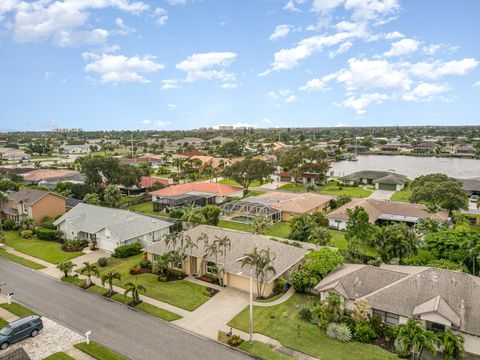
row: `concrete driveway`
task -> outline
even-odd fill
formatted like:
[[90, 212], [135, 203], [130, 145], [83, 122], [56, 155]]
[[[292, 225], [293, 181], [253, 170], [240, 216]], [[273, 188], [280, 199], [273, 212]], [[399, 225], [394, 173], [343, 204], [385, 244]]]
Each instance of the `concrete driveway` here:
[[369, 199], [380, 200], [390, 200], [390, 199], [393, 195], [395, 193], [394, 191], [382, 190], [374, 190], [370, 196], [368, 197]]

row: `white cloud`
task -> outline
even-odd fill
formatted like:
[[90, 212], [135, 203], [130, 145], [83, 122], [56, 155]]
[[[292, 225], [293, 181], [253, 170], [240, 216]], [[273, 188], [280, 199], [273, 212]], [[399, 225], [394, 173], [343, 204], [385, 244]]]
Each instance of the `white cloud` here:
[[171, 5], [182, 5], [186, 4], [186, 0], [165, 0]]
[[352, 11], [352, 20], [359, 21], [376, 20], [380, 19], [383, 24], [388, 20], [388, 16], [397, 13], [400, 9], [399, 0], [314, 0], [312, 6], [312, 10], [324, 15], [330, 13], [339, 6], [343, 6], [345, 10]]
[[478, 81], [477, 81], [472, 85], [475, 87], [480, 87], [480, 80]]
[[341, 104], [345, 107], [351, 108], [355, 110], [358, 115], [363, 115], [365, 112], [367, 107], [371, 104], [380, 104], [389, 98], [388, 95], [380, 93], [364, 93], [357, 97], [351, 96], [344, 100]]
[[405, 55], [410, 54], [417, 51], [419, 47], [420, 44], [418, 40], [406, 38], [401, 40], [400, 40], [391, 44], [391, 46], [390, 50], [384, 53], [385, 56], [389, 57]]
[[350, 41], [348, 41], [343, 43], [335, 50], [330, 52], [329, 53], [329, 58], [332, 59], [339, 55], [346, 53], [351, 47], [354, 44]]
[[136, 29], [125, 24], [124, 20], [122, 18], [118, 17], [117, 19], [116, 17], [115, 23], [118, 28], [117, 33], [122, 35], [126, 35], [137, 32], [136, 31]]
[[345, 0], [313, 0], [312, 7], [312, 11], [320, 13], [325, 14], [331, 11], [345, 2]]
[[273, 122], [271, 118], [264, 118], [263, 117], [262, 122], [269, 125], [273, 123], [271, 122]]
[[164, 25], [168, 19], [167, 11], [165, 9], [157, 7], [154, 12], [152, 16], [155, 18], [156, 18], [156, 22], [159, 27], [160, 25], [160, 27]]
[[148, 119], [142, 121], [142, 124], [151, 126], [155, 128], [163, 128], [171, 124], [172, 123], [168, 121], [154, 120], [148, 120]]
[[304, 85], [299, 88], [300, 91], [312, 91], [325, 90], [328, 83], [330, 81], [336, 78], [338, 74], [336, 73], [332, 73], [330, 74], [325, 76], [321, 78], [315, 78], [310, 80]]
[[405, 35], [400, 32], [396, 31], [392, 32], [390, 32], [384, 35], [385, 39], [389, 40], [394, 39], [403, 38]]
[[176, 109], [177, 107], [177, 105], [173, 104], [167, 104], [167, 106], [171, 109]]
[[297, 96], [295, 96], [291, 90], [287, 89], [283, 90], [273, 91], [266, 92], [266, 96], [272, 99], [281, 100], [285, 102], [286, 103], [292, 103], [298, 100]]
[[193, 54], [183, 61], [176, 65], [176, 68], [187, 73], [185, 82], [191, 82], [202, 79], [219, 79], [225, 82], [235, 80], [235, 75], [226, 71], [225, 68], [230, 66], [237, 56], [237, 54], [233, 52], [211, 52], [207, 53], [203, 53]]
[[176, 89], [180, 87], [179, 80], [175, 79], [165, 79], [167, 80], [162, 80], [162, 89], [166, 90], [169, 89]]
[[437, 96], [442, 93], [446, 92], [450, 90], [449, 86], [445, 84], [438, 84], [422, 82], [418, 85], [410, 92], [405, 93], [402, 97], [403, 100], [408, 101], [428, 101], [433, 100]]
[[238, 84], [234, 83], [225, 83], [221, 85], [222, 88], [227, 89], [233, 89], [238, 87]]
[[49, 41], [58, 46], [77, 46], [87, 44], [95, 44], [105, 42], [110, 33], [106, 30], [99, 28], [92, 30], [88, 23], [89, 18], [94, 10], [110, 8], [134, 14], [139, 14], [147, 10], [150, 6], [140, 1], [118, 0], [76, 0], [50, 1], [40, 0], [32, 2], [14, 2], [10, 0], [7, 7], [0, 11], [12, 12], [11, 28], [13, 32], [13, 37], [16, 42], [36, 42]]
[[289, 0], [282, 9], [296, 12], [301, 12], [301, 10], [295, 5], [300, 4], [304, 2], [303, 0]]
[[437, 79], [444, 76], [463, 76], [469, 73], [479, 65], [479, 61], [473, 58], [465, 58], [461, 60], [444, 61], [438, 60], [431, 62], [406, 63], [402, 65], [412, 74], [418, 77], [430, 79]]
[[278, 40], [287, 36], [290, 32], [292, 30], [292, 26], [291, 25], [281, 24], [283, 25], [278, 25], [274, 30], [274, 31], [269, 38], [269, 40], [274, 41]]
[[146, 73], [152, 73], [164, 68], [164, 65], [155, 62], [156, 58], [150, 55], [128, 57], [124, 55], [101, 54], [89, 53], [83, 53], [82, 55], [85, 61], [89, 61], [85, 67], [85, 71], [98, 74], [102, 83], [114, 83], [131, 82], [143, 84], [151, 82], [141, 74]]
[[431, 44], [427, 46], [424, 46], [422, 49], [422, 51], [429, 55], [433, 55], [439, 51], [437, 50], [440, 50], [442, 46], [441, 44]]

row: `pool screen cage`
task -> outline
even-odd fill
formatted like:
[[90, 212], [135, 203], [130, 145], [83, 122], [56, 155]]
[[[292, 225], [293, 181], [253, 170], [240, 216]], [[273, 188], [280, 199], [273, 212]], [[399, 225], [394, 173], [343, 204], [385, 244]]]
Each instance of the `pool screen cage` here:
[[268, 205], [248, 201], [244, 200], [239, 200], [241, 201], [236, 201], [227, 203], [222, 206], [222, 215], [238, 214], [255, 217], [256, 216], [264, 216], [269, 219], [274, 223], [280, 221], [281, 221], [281, 213], [279, 210], [275, 209]]

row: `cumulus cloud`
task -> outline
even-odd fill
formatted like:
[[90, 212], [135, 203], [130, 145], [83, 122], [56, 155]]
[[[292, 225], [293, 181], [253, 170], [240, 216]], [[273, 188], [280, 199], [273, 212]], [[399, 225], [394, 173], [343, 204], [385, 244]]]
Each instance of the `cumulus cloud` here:
[[222, 88], [227, 89], [233, 89], [238, 87], [238, 84], [234, 83], [225, 83], [221, 85]]
[[354, 44], [350, 41], [348, 41], [343, 43], [335, 50], [330, 52], [329, 53], [329, 58], [332, 59], [339, 55], [346, 53], [353, 45]]
[[167, 11], [165, 9], [157, 7], [154, 12], [152, 16], [155, 18], [156, 18], [156, 22], [158, 26], [163, 26], [166, 22], [168, 19]]
[[165, 0], [171, 5], [182, 5], [186, 4], [186, 0]]
[[412, 64], [410, 62], [402, 65], [412, 74], [419, 77], [430, 79], [437, 79], [446, 76], [463, 76], [467, 74], [477, 67], [479, 63], [479, 61], [473, 58], [465, 58], [461, 60], [444, 61], [438, 60], [431, 62], [420, 62]]
[[147, 10], [150, 6], [140, 1], [118, 0], [79, 0], [49, 1], [38, 0], [31, 2], [7, 0], [6, 5], [1, 3], [0, 14], [12, 13], [11, 28], [13, 32], [13, 37], [16, 42], [36, 42], [49, 41], [58, 46], [76, 46], [88, 44], [96, 44], [105, 42], [109, 35], [108, 31], [100, 28], [92, 29], [88, 25], [89, 18], [94, 10], [110, 8], [134, 14], [139, 14]]
[[472, 85], [475, 87], [480, 87], [480, 80], [478, 81], [477, 81]]
[[126, 35], [137, 32], [136, 31], [136, 29], [125, 24], [124, 20], [122, 18], [118, 17], [117, 19], [116, 17], [115, 23], [118, 28], [117, 33], [122, 35]]
[[391, 46], [390, 50], [384, 53], [385, 56], [390, 57], [405, 55], [410, 54], [415, 52], [419, 49], [420, 43], [420, 42], [414, 39], [405, 38], [405, 39], [400, 40], [391, 44]]
[[437, 84], [423, 82], [419, 84], [410, 92], [403, 94], [402, 99], [406, 101], [429, 101], [435, 99], [438, 95], [450, 90], [450, 87], [446, 84]]
[[314, 91], [323, 90], [327, 88], [327, 86], [328, 82], [336, 78], [338, 74], [337, 73], [333, 73], [320, 78], [315, 78], [310, 80], [304, 85], [299, 88], [300, 91]]
[[298, 100], [297, 96], [295, 96], [291, 90], [287, 89], [283, 90], [273, 91], [266, 92], [266, 96], [272, 99], [276, 99], [284, 101], [286, 103], [292, 103]]
[[276, 26], [276, 27], [273, 32], [269, 38], [269, 40], [274, 41], [278, 40], [285, 37], [291, 32], [292, 28], [292, 26], [290, 25], [289, 25], [284, 24]]
[[142, 74], [155, 72], [164, 68], [164, 65], [156, 63], [156, 57], [149, 55], [128, 57], [124, 55], [101, 54], [91, 53], [83, 53], [82, 56], [87, 63], [84, 70], [89, 73], [94, 73], [98, 74], [102, 83], [116, 83], [130, 82], [143, 84], [151, 82]]
[[205, 79], [209, 80], [214, 79], [218, 79], [225, 82], [230, 82], [235, 80], [235, 74], [226, 71], [226, 68], [230, 66], [237, 56], [237, 54], [233, 52], [210, 52], [208, 53], [200, 53], [194, 54], [176, 65], [176, 68], [185, 72], [186, 72], [186, 77], [184, 81], [189, 82], [193, 82], [197, 80]]
[[305, 2], [305, 0], [289, 0], [282, 9], [287, 10], [295, 12], [301, 12], [301, 10], [296, 6]]
[[388, 95], [380, 93], [364, 93], [359, 96], [351, 96], [346, 99], [341, 103], [345, 107], [354, 109], [358, 115], [363, 115], [365, 112], [367, 107], [371, 104], [380, 104], [389, 98]]
[[162, 80], [162, 89], [166, 90], [169, 89], [176, 89], [180, 87], [179, 80], [175, 79], [164, 79], [166, 80]]
[[397, 13], [400, 9], [400, 5], [398, 0], [314, 0], [312, 6], [313, 11], [323, 14], [329, 13], [340, 6], [343, 6], [345, 10], [352, 12], [352, 19], [356, 21], [361, 21], [383, 19], [384, 22], [386, 17], [387, 17]]

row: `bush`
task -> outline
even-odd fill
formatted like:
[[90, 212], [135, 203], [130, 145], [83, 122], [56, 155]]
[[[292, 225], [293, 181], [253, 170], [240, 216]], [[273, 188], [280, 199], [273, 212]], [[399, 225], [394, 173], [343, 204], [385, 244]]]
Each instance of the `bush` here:
[[150, 269], [152, 268], [152, 264], [150, 260], [146, 259], [144, 259], [140, 261], [140, 264], [139, 264], [142, 269]]
[[385, 326], [383, 330], [383, 335], [386, 339], [390, 341], [394, 341], [398, 335], [398, 331], [399, 329], [397, 325], [393, 325], [395, 326]]
[[14, 220], [10, 219], [7, 219], [3, 221], [3, 228], [5, 231], [9, 231], [15, 229], [16, 225], [16, 222]]
[[51, 229], [55, 230], [56, 228], [53, 224], [54, 220], [55, 221], [52, 217], [46, 216], [41, 220], [41, 224], [43, 228]]
[[53, 241], [61, 237], [62, 234], [63, 233], [54, 229], [42, 228], [40, 228], [35, 230], [35, 234], [37, 235], [38, 239], [49, 241]]
[[170, 268], [166, 271], [168, 271], [168, 273], [171, 277], [182, 278], [184, 274], [183, 273], [183, 272], [177, 269]]
[[355, 327], [355, 340], [360, 341], [358, 342], [368, 343], [374, 340], [377, 336], [377, 335], [374, 329], [370, 323], [366, 321], [362, 321], [362, 322], [357, 323]]
[[370, 318], [370, 324], [374, 330], [378, 337], [379, 336], [384, 336], [387, 328], [383, 322], [382, 318], [380, 316], [376, 315], [375, 315]]
[[142, 246], [139, 244], [129, 244], [131, 245], [126, 245], [117, 247], [114, 252], [113, 257], [120, 258], [124, 258], [140, 254], [141, 252]]
[[140, 274], [142, 273], [140, 265], [135, 265], [131, 267], [129, 272], [131, 272], [129, 273], [133, 275]]
[[274, 286], [273, 293], [276, 294], [282, 293], [285, 289], [287, 285], [287, 281], [285, 279], [281, 278], [277, 278], [274, 282]]
[[302, 308], [301, 308], [298, 314], [300, 318], [301, 319], [308, 322], [311, 322], [312, 318], [312, 312], [310, 308], [311, 307], [306, 306]]
[[98, 265], [101, 267], [106, 267], [108, 264], [108, 259], [104, 257], [102, 257], [98, 259]]
[[25, 239], [28, 239], [32, 237], [33, 235], [33, 231], [29, 230], [24, 230], [20, 232], [20, 236]]
[[87, 245], [88, 247], [88, 241], [84, 240], [80, 240], [78, 239], [76, 240], [68, 240], [64, 243], [62, 244], [61, 248], [63, 251], [70, 252], [82, 251]]
[[169, 215], [171, 218], [180, 219], [184, 216], [185, 212], [184, 210], [180, 209], [172, 209], [169, 213]]
[[326, 331], [327, 336], [331, 337], [332, 338], [343, 342], [347, 342], [351, 341], [352, 337], [352, 334], [349, 328], [346, 324], [332, 322], [327, 326]]
[[327, 305], [323, 304], [317, 304], [312, 307], [312, 318], [311, 322], [318, 325], [321, 329], [325, 329], [329, 323], [330, 321], [331, 316]]
[[232, 335], [229, 339], [229, 344], [232, 346], [236, 347], [240, 345], [243, 342], [239, 335]]

